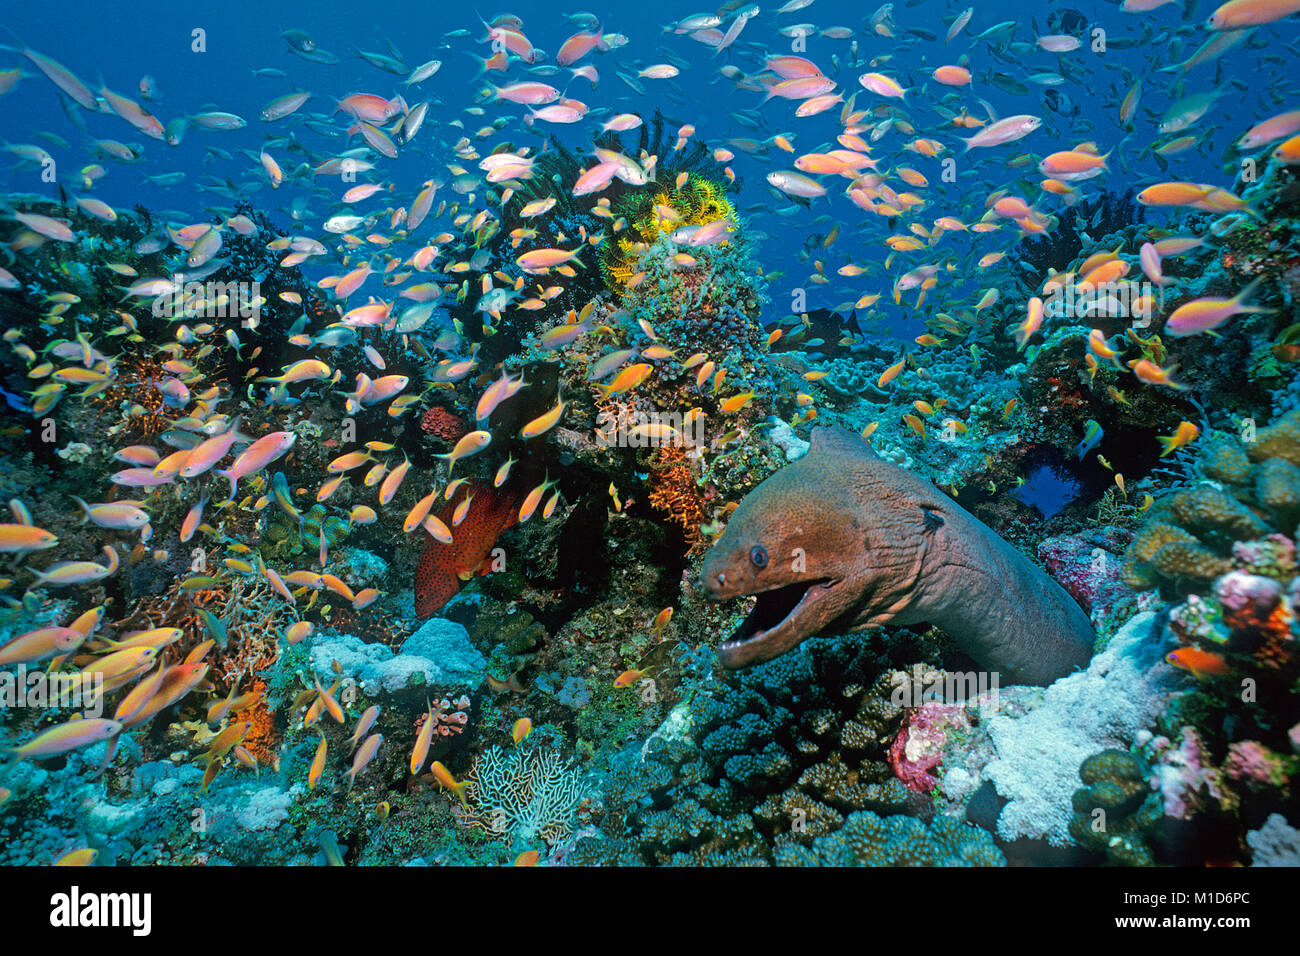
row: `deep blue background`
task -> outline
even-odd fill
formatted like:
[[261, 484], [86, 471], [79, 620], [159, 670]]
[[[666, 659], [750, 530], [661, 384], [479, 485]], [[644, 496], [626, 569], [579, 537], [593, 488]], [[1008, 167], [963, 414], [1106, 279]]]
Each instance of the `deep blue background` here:
[[[900, 151], [910, 137], [891, 132], [876, 147], [884, 170], [893, 158], [928, 175], [931, 205], [915, 218], [927, 225], [943, 214], [977, 220], [988, 192], [1022, 182], [1025, 197], [1037, 195], [1034, 169], [1007, 170], [1003, 160], [1027, 149], [1042, 155], [1088, 138], [1115, 152], [1108, 176], [1082, 184], [1086, 194], [1176, 177], [1232, 185], [1222, 165], [1230, 143], [1254, 122], [1296, 105], [1282, 87], [1295, 88], [1264, 55], [1292, 57], [1299, 30], [1297, 17], [1259, 29], [1249, 44], [1189, 73], [1183, 89], [1172, 88], [1179, 74], [1155, 70], [1186, 58], [1210, 35], [1200, 26], [1215, 4], [1191, 0], [1139, 15], [1121, 13], [1116, 3], [979, 3], [967, 31], [945, 47], [946, 24], [968, 1], [894, 3], [898, 39], [876, 36], [865, 19], [877, 6], [828, 0], [778, 18], [774, 2], [746, 26], [735, 47], [719, 55], [689, 38], [664, 33], [663, 26], [701, 9], [695, 0], [585, 6], [631, 42], [613, 54], [586, 58], [601, 72], [598, 90], [576, 78], [566, 92], [592, 106], [650, 116], [656, 106], [674, 121], [693, 123], [713, 147], [730, 138], [795, 133], [798, 153], [835, 145], [840, 109], [812, 118], [795, 118], [793, 102], [774, 100], [762, 109], [767, 130], [758, 134], [734, 122], [733, 110], [755, 108], [762, 97], [719, 78], [718, 66], [732, 62], [751, 74], [761, 70], [760, 44], [778, 54], [791, 51], [776, 27], [799, 23], [853, 28], [862, 57], [893, 56], [886, 63], [833, 70], [832, 53], [847, 61], [850, 41], [810, 36], [806, 53], [864, 108], [885, 102], [858, 87], [857, 75], [876, 68], [915, 88], [904, 105], [918, 133], [954, 144], [961, 167], [957, 183], [943, 184], [936, 161]], [[109, 171], [93, 194], [123, 209], [139, 203], [204, 219], [204, 207], [228, 202], [193, 188], [206, 173], [240, 182], [262, 176], [254, 160], [237, 151], [259, 151], [265, 136], [285, 134], [291, 123], [263, 124], [257, 114], [270, 99], [297, 87], [318, 94], [303, 111], [328, 113], [337, 97], [359, 91], [439, 100], [413, 148], [379, 164], [383, 180], [397, 183], [396, 201], [407, 202], [427, 177], [448, 177], [449, 146], [463, 131], [444, 125], [459, 116], [470, 133], [501, 113], [515, 118], [500, 135], [484, 142], [537, 143], [518, 123], [526, 109], [503, 103], [479, 118], [462, 112], [483, 84], [468, 53], [491, 53], [472, 6], [404, 0], [373, 4], [319, 0], [234, 0], [184, 3], [59, 1], [48, 5], [5, 2], [2, 22], [35, 49], [57, 59], [96, 89], [101, 78], [115, 91], [137, 98], [140, 77], [151, 73], [162, 95], [147, 107], [164, 122], [181, 113], [215, 107], [242, 115], [250, 125], [235, 133], [191, 129], [178, 149], [144, 137], [114, 116], [86, 115], [91, 135], [146, 145], [146, 161], [135, 166], [104, 162]], [[958, 302], [997, 282], [997, 272], [968, 275], [970, 254], [1012, 248], [1011, 231], [975, 238], [948, 236], [936, 251], [922, 251], [896, 263], [889, 276], [844, 281], [833, 273], [842, 263], [884, 260], [887, 223], [856, 208], [840, 193], [842, 180], [826, 177], [831, 196], [788, 218], [765, 211], [748, 213], [749, 226], [763, 237], [764, 265], [787, 272], [773, 287], [773, 319], [789, 310], [789, 288], [805, 284], [811, 307], [828, 306], [877, 290], [899, 333], [917, 334], [914, 313], [889, 306], [889, 282], [905, 268], [958, 253], [963, 264], [952, 278]], [[927, 105], [951, 91], [929, 80], [929, 72], [969, 51], [976, 81], [954, 97], [982, 117], [981, 96], [999, 112], [1043, 114], [1046, 126], [1019, 144], [962, 155], [957, 138], [974, 132], [944, 127]], [[37, 73], [0, 101], [4, 141], [41, 144], [53, 153], [65, 175], [91, 161], [86, 137], [66, 118], [52, 84]], [[1085, 48], [1063, 56], [1035, 50], [1013, 65], [994, 58], [974, 35], [1002, 20], [1018, 20], [1013, 38], [1028, 44], [1047, 29], [1049, 11], [1075, 9], [1113, 38], [1139, 35], [1145, 23], [1157, 28], [1156, 43], [1097, 56]], [[1171, 158], [1167, 174], [1143, 151], [1159, 138], [1155, 126], [1173, 96], [1217, 88], [1228, 94], [1192, 131], [1204, 140], [1198, 149]], [[436, 56], [444, 61], [439, 75], [414, 90], [354, 56], [355, 46], [382, 52], [391, 38], [411, 68]], [[575, 28], [550, 1], [513, 5], [533, 43], [553, 55]], [[763, 179], [770, 169], [789, 168], [794, 157], [773, 149], [765, 158], [738, 154], [732, 165], [747, 184], [740, 205], [780, 206]], [[1079, 116], [1066, 121], [1046, 109], [1028, 75], [1054, 69], [1061, 59], [1078, 64], [1077, 77], [1060, 89], [1079, 107]], [[664, 61], [663, 49], [692, 64], [674, 81], [643, 80], [648, 96], [637, 96], [614, 73]], [[792, 257], [809, 234], [822, 234], [838, 219], [843, 234], [830, 250], [815, 249], [833, 283], [809, 286], [810, 265]], [[285, 28], [303, 29], [342, 60], [336, 67], [310, 63], [290, 54], [278, 33]], [[9, 192], [51, 192], [34, 170], [0, 160], [0, 182]], [[1143, 76], [1144, 90], [1136, 129], [1128, 134], [1116, 124], [1119, 104], [1133, 76]], [[282, 210], [297, 192], [289, 184], [275, 192], [263, 187], [254, 200], [287, 228]], [[1009, 95], [981, 78], [991, 67], [1030, 85], [1028, 96]], [[546, 127], [574, 145], [586, 146], [595, 122]], [[187, 172], [187, 182], [167, 190], [142, 182], [143, 175]], [[325, 157], [341, 147], [298, 126], [295, 134]], [[193, 27], [207, 30], [207, 53], [189, 52]], [[935, 42], [904, 40], [913, 25], [938, 35]], [[232, 163], [204, 156], [207, 144], [236, 153]], [[282, 68], [288, 79], [253, 78], [251, 69]], [[41, 130], [69, 140], [68, 150], [32, 137]], [[310, 203], [318, 226], [330, 209], [316, 198]], [[0, 69], [16, 65], [20, 57], [0, 52]], [[444, 32], [470, 28], [469, 38], [443, 39]], [[522, 66], [514, 65], [509, 80], [526, 78]], [[567, 73], [544, 81], [566, 88]], [[1060, 202], [1050, 198], [1043, 208], [1061, 212]]]

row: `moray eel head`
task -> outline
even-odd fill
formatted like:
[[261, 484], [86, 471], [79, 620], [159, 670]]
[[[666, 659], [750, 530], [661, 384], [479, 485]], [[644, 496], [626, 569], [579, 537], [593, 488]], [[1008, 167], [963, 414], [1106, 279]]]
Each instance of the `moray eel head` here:
[[[718, 601], [747, 596], [757, 597], [755, 606], [734, 634], [717, 648], [720, 663], [729, 668], [740, 668], [767, 661], [789, 650], [850, 610], [857, 595], [846, 584], [853, 569], [838, 557], [860, 553], [862, 536], [846, 500], [838, 510], [835, 502], [809, 494], [807, 469], [795, 463], [764, 480], [762, 496], [745, 498], [728, 522], [725, 532], [706, 557], [701, 582], [710, 600]], [[846, 520], [826, 522], [827, 514], [847, 515]]]

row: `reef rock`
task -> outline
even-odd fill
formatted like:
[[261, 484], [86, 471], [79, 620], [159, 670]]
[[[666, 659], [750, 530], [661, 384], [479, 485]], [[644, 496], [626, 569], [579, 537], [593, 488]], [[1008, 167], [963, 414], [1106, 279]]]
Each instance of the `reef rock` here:
[[1106, 748], [1129, 749], [1140, 731], [1153, 725], [1171, 692], [1186, 679], [1163, 661], [1163, 633], [1153, 628], [1154, 613], [1137, 614], [1115, 635], [1105, 652], [1095, 657], [1085, 671], [1063, 678], [1046, 689], [1040, 706], [1015, 717], [1002, 713], [987, 721], [987, 732], [993, 745], [993, 757], [982, 773], [1008, 802], [998, 818], [998, 832], [1003, 839], [1043, 838], [1055, 846], [1071, 844], [1067, 829], [1072, 811], [1071, 798], [1080, 785], [1078, 770], [1084, 759]]
[[393, 693], [410, 687], [424, 685], [475, 691], [482, 685], [486, 671], [486, 658], [472, 645], [465, 627], [446, 619], [436, 618], [428, 621], [403, 643], [400, 653], [394, 654], [391, 648], [381, 644], [367, 644], [352, 635], [321, 635], [311, 645], [312, 668], [323, 681], [333, 676], [333, 661], [338, 661], [344, 675], [355, 679], [366, 694]]

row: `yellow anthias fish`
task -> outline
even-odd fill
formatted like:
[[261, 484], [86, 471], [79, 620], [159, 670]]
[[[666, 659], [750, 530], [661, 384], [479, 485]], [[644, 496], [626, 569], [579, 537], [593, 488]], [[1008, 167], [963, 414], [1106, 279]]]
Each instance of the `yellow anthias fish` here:
[[1159, 457], [1164, 458], [1176, 450], [1189, 444], [1199, 436], [1199, 428], [1191, 422], [1183, 421], [1179, 425], [1172, 436], [1157, 436], [1157, 440], [1163, 446]]

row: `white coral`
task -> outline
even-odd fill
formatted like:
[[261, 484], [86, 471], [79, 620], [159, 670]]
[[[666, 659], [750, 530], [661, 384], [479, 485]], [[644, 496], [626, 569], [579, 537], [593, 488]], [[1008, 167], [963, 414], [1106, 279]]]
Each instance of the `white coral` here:
[[1259, 829], [1248, 833], [1246, 839], [1253, 852], [1252, 865], [1259, 867], [1291, 867], [1300, 866], [1300, 831], [1290, 826], [1284, 817], [1277, 813], [1272, 813]]
[[512, 834], [518, 841], [531, 842], [541, 836], [549, 846], [554, 846], [569, 836], [578, 807], [587, 795], [585, 784], [575, 769], [554, 750], [535, 748], [516, 748], [508, 752], [498, 745], [483, 753], [468, 776], [467, 796], [474, 809], [472, 816], [462, 818], [468, 824], [500, 834]]

